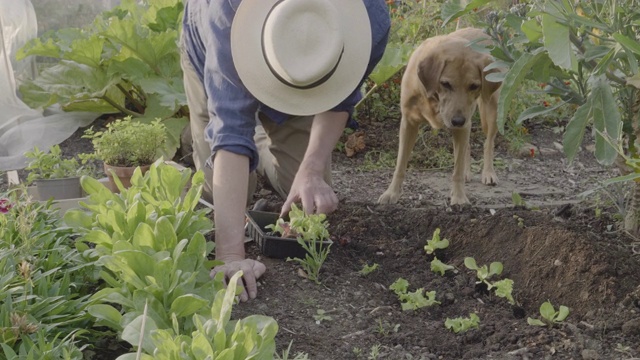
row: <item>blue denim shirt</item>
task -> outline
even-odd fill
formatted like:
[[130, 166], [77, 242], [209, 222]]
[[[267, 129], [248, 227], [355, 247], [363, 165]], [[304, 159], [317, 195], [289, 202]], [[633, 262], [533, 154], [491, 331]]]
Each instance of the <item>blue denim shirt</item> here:
[[[290, 116], [272, 109], [261, 103], [250, 94], [240, 80], [232, 60], [230, 40], [231, 26], [235, 12], [242, 0], [186, 0], [183, 23], [183, 45], [196, 72], [203, 83], [207, 96], [209, 115], [210, 120], [204, 135], [211, 147], [213, 153], [221, 149], [250, 157], [250, 171], [256, 168], [258, 161], [257, 149], [253, 139], [256, 125], [256, 112], [261, 111], [278, 124], [286, 121]], [[390, 24], [388, 9], [384, 0], [364, 0], [370, 19], [372, 32], [372, 49], [368, 68], [362, 81], [364, 81], [383, 55], [386, 46]], [[351, 112], [362, 96], [359, 85], [350, 96], [332, 110]]]

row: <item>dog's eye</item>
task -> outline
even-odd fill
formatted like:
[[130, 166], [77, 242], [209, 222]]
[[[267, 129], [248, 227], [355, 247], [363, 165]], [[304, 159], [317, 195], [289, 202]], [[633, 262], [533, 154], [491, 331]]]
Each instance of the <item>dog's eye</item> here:
[[447, 90], [453, 90], [453, 89], [450, 83], [446, 81], [442, 81], [441, 84], [441, 86]]
[[469, 86], [469, 90], [472, 91], [478, 90], [481, 87], [477, 84], [472, 84]]

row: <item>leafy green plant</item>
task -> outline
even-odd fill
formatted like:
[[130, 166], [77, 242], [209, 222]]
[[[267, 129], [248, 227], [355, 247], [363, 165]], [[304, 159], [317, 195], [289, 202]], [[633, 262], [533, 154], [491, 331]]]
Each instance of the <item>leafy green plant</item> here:
[[90, 281], [93, 270], [93, 264], [84, 260], [77, 250], [72, 247], [72, 231], [62, 226], [56, 211], [52, 210], [50, 203], [40, 203], [31, 199], [21, 187], [0, 196], [5, 211], [0, 211], [0, 302], [0, 359], [27, 359], [58, 358], [81, 359], [82, 340], [86, 343], [95, 340], [98, 335], [91, 328], [93, 323], [86, 309], [89, 304], [89, 294], [98, 284]]
[[379, 266], [377, 263], [372, 264], [374, 265], [369, 266], [368, 264], [364, 264], [363, 268], [358, 272], [360, 275], [364, 276], [368, 275], [373, 272], [377, 270]]
[[59, 145], [55, 145], [50, 148], [49, 153], [45, 153], [36, 147], [32, 150], [25, 153], [26, 158], [31, 159], [25, 170], [29, 171], [26, 181], [31, 184], [34, 180], [45, 179], [59, 179], [71, 177], [78, 177], [84, 175], [91, 175], [96, 171], [93, 167], [81, 164], [76, 158], [63, 159]]
[[505, 279], [493, 282], [489, 281], [494, 275], [500, 275], [503, 270], [503, 264], [500, 262], [492, 262], [489, 266], [485, 265], [481, 267], [478, 266], [474, 258], [470, 257], [466, 257], [464, 260], [464, 264], [468, 269], [476, 271], [477, 279], [476, 284], [485, 284], [488, 291], [494, 289], [497, 296], [505, 298], [512, 304], [516, 304], [512, 295], [513, 285], [513, 280], [509, 279]]
[[430, 254], [434, 254], [436, 250], [441, 249], [446, 249], [449, 245], [449, 240], [445, 238], [443, 239], [440, 238], [440, 228], [436, 228], [431, 239], [429, 239], [424, 247], [425, 252], [430, 255]]
[[117, 120], [107, 125], [107, 130], [95, 132], [92, 128], [86, 130], [84, 137], [92, 140], [96, 157], [111, 166], [130, 167], [149, 165], [161, 157], [166, 139], [165, 126], [157, 119], [147, 124], [136, 121], [132, 121], [131, 117], [127, 117], [121, 120]]
[[30, 56], [38, 56], [58, 60], [56, 64], [43, 70], [34, 80], [27, 81], [19, 88], [24, 101], [33, 108], [43, 108], [57, 103], [66, 111], [87, 111], [104, 114], [118, 114], [131, 117], [136, 121], [148, 122], [159, 117], [167, 128], [168, 138], [166, 149], [168, 159], [172, 157], [180, 143], [180, 135], [187, 122], [187, 103], [184, 91], [178, 44], [180, 27], [184, 5], [181, 0], [122, 0], [119, 6], [98, 15], [92, 23], [82, 28], [70, 28], [46, 33], [28, 43], [17, 54], [18, 60]]
[[451, 319], [447, 318], [445, 321], [445, 327], [450, 330], [457, 334], [458, 333], [465, 332], [474, 328], [478, 329], [480, 320], [476, 313], [470, 313], [468, 318], [460, 317]]
[[436, 295], [436, 291], [425, 292], [423, 287], [412, 292], [408, 292], [408, 288], [409, 284], [407, 280], [402, 278], [399, 278], [389, 287], [398, 297], [401, 303], [402, 309], [404, 311], [411, 310], [415, 310], [423, 307], [432, 306], [436, 304], [440, 304], [440, 302], [435, 300]]
[[319, 284], [320, 270], [326, 259], [329, 253], [331, 244], [323, 244], [324, 241], [329, 239], [328, 225], [325, 214], [305, 214], [303, 210], [292, 203], [292, 208], [288, 215], [289, 221], [279, 218], [275, 224], [268, 225], [266, 228], [278, 233], [283, 237], [287, 237], [296, 238], [299, 244], [303, 247], [306, 252], [304, 259], [296, 258], [288, 258], [287, 261], [294, 261], [301, 265], [307, 276], [311, 280]]
[[557, 311], [550, 302], [551, 301], [546, 301], [541, 305], [539, 310], [542, 320], [529, 317], [527, 321], [529, 325], [540, 326], [545, 326], [552, 327], [557, 324], [562, 323], [568, 316], [570, 311], [568, 307], [561, 305]]
[[514, 191], [513, 193], [512, 191], [512, 202], [515, 207], [526, 207], [526, 203], [522, 197], [518, 192]]
[[437, 273], [438, 273], [442, 276], [444, 276], [446, 271], [453, 270], [455, 269], [455, 267], [444, 263], [435, 257], [434, 258], [430, 264], [430, 268], [432, 272]]
[[237, 320], [231, 320], [231, 313], [237, 291], [237, 281], [242, 275], [241, 270], [231, 278], [227, 288], [217, 291], [209, 311], [205, 314], [194, 314], [191, 321], [194, 325], [194, 331], [183, 331], [174, 325], [165, 328], [159, 327], [147, 313], [142, 313], [123, 330], [123, 339], [141, 352], [122, 355], [117, 360], [169, 360], [232, 359], [271, 359], [275, 357], [276, 348], [275, 337], [278, 331], [278, 324], [273, 318], [261, 315], [253, 315]]

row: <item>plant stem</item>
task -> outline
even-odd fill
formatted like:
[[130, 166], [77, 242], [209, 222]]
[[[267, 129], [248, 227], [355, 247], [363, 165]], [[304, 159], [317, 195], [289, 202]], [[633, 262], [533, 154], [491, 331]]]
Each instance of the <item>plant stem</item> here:
[[117, 87], [125, 96], [136, 108], [139, 113], [144, 113], [145, 107], [133, 96], [131, 92], [126, 90], [121, 84], [116, 84]]
[[374, 83], [374, 86], [370, 89], [369, 90], [359, 102], [355, 105], [355, 109], [358, 109], [361, 104], [378, 88], [378, 84]]
[[123, 113], [134, 117], [140, 117], [143, 115], [142, 114], [129, 110], [121, 106], [107, 96], [105, 95], [99, 98], [105, 101], [118, 110]]

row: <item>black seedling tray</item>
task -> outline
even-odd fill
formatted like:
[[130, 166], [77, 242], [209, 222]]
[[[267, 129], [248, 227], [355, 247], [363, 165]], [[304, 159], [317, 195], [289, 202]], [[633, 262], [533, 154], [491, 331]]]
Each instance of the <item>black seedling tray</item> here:
[[[270, 230], [265, 227], [275, 223], [279, 217], [278, 213], [265, 212], [259, 211], [247, 211], [248, 225], [248, 233], [251, 238], [255, 240], [262, 254], [269, 257], [284, 259], [289, 257], [293, 258], [295, 257], [304, 259], [307, 251], [293, 238], [286, 238], [269, 235]], [[318, 243], [318, 246], [327, 246], [332, 244], [332, 240], [326, 240]]]

